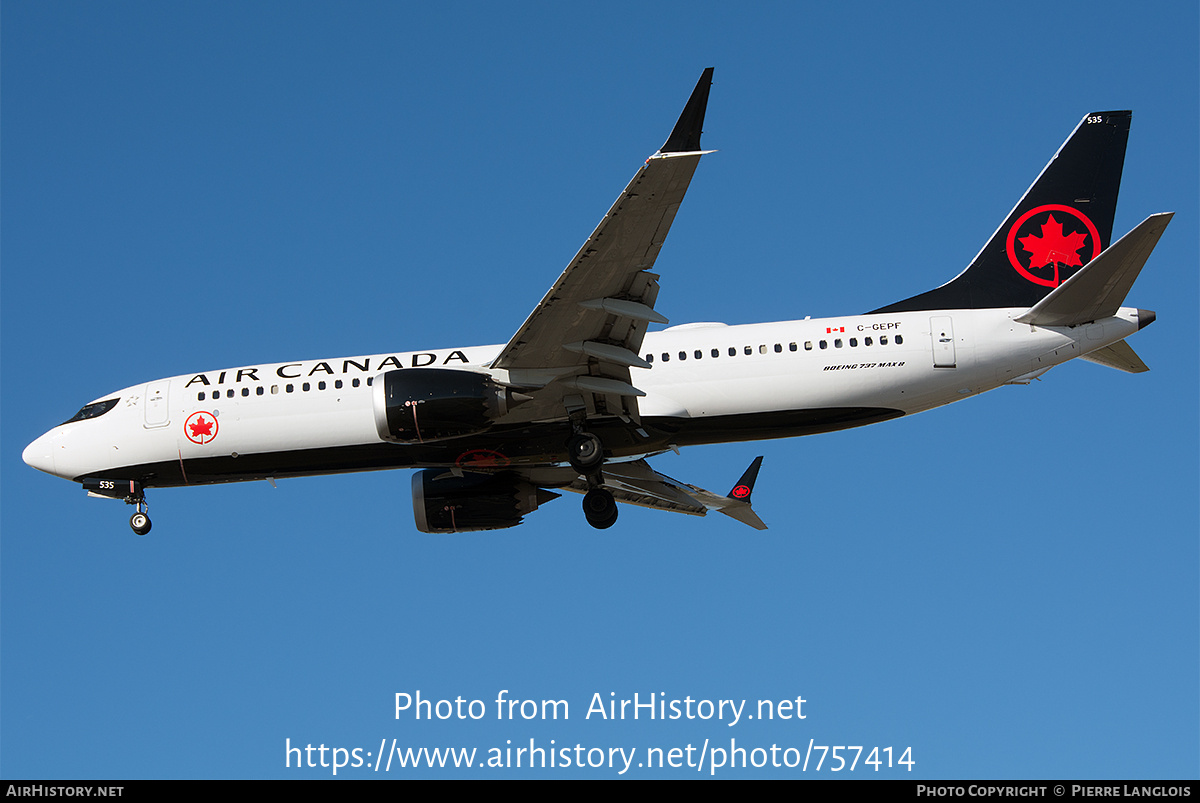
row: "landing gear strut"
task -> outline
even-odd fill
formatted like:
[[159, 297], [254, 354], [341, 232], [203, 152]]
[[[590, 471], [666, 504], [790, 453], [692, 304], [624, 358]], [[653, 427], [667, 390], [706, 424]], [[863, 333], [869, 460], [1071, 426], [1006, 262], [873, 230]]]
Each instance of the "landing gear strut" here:
[[598, 437], [584, 429], [585, 416], [579, 413], [572, 415], [572, 426], [573, 434], [566, 444], [569, 462], [573, 469], [585, 478], [588, 488], [583, 501], [583, 508], [588, 524], [597, 529], [607, 529], [614, 524], [618, 516], [617, 504], [611, 492], [603, 487], [603, 476], [600, 468], [604, 461], [603, 445]]
[[142, 481], [130, 479], [117, 479], [100, 476], [81, 479], [81, 485], [88, 495], [121, 500], [127, 504], [135, 506], [135, 512], [129, 519], [131, 529], [140, 537], [149, 533], [151, 529], [151, 522], [148, 515], [148, 506]]

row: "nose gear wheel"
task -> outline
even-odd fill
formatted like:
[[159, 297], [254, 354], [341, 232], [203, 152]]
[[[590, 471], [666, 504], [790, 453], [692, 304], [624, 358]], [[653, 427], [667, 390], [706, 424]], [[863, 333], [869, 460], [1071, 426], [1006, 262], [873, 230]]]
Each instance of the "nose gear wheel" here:
[[152, 524], [148, 516], [143, 512], [135, 512], [130, 519], [130, 526], [134, 533], [140, 536], [144, 536], [150, 532]]
[[134, 533], [139, 536], [145, 536], [150, 532], [152, 525], [151, 521], [148, 515], [148, 505], [143, 494], [136, 497], [127, 497], [125, 501], [129, 504], [135, 504], [135, 513], [130, 517], [129, 524]]

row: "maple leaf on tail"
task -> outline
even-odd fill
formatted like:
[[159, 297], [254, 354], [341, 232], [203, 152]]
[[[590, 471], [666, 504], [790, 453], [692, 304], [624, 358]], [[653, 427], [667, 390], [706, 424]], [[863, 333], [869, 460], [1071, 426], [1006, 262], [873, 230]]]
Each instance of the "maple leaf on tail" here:
[[188, 425], [192, 432], [193, 437], [210, 436], [212, 433], [212, 421], [207, 421], [203, 418], [199, 418], [196, 423]]
[[1030, 253], [1030, 268], [1044, 267], [1052, 263], [1070, 266], [1082, 266], [1082, 261], [1078, 252], [1085, 244], [1087, 235], [1076, 231], [1064, 236], [1062, 224], [1057, 222], [1051, 214], [1046, 223], [1042, 224], [1042, 236], [1030, 235], [1018, 239], [1024, 250]]

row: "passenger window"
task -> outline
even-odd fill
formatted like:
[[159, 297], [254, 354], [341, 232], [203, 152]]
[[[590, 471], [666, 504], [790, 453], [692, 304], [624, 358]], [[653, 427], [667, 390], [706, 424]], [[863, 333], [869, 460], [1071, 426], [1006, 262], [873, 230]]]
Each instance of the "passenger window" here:
[[697, 359], [701, 359], [702, 357], [702, 350], [698, 349], [694, 351], [694, 358]]
[[373, 377], [367, 377], [366, 382], [367, 386], [369, 386], [369, 387], [373, 385]]
[[687, 359], [686, 352], [681, 350], [678, 354], [680, 360], [682, 361]]
[[653, 354], [646, 354], [645, 357], [645, 361], [652, 364], [653, 362]]
[[321, 390], [325, 390], [327, 386], [325, 381], [319, 381], [318, 385], [318, 389]]
[[798, 347], [796, 342], [792, 342], [790, 343], [789, 344], [789, 351], [794, 352], [798, 351]]
[[352, 386], [356, 388], [360, 386], [360, 379], [355, 377], [352, 381]]
[[903, 339], [902, 335], [898, 334], [895, 337], [895, 343], [899, 345], [903, 343]]
[[290, 383], [286, 385], [286, 392], [291, 394], [294, 390], [294, 386]]
[[744, 347], [744, 351], [745, 355], [752, 355], [753, 353], [753, 348], [748, 345]]
[[235, 391], [232, 389], [228, 389], [226, 394], [227, 398], [233, 398], [235, 395]]
[[823, 350], [827, 348], [827, 341], [823, 340], [819, 340], [819, 348]]
[[310, 391], [311, 387], [310, 383], [306, 382], [302, 384], [302, 389], [305, 393], [306, 392]]
[[202, 391], [198, 393], [198, 401], [204, 401], [205, 399], [205, 392]]
[[782, 352], [782, 348], [781, 344], [777, 343], [775, 344], [774, 345], [774, 349], [775, 353], [780, 353]]
[[244, 398], [249, 396], [249, 388], [247, 387], [243, 387], [242, 390], [241, 394]]
[[343, 387], [343, 383], [340, 379], [335, 381], [334, 385], [336, 390], [337, 389], [341, 389]]
[[258, 396], [264, 395], [264, 390], [263, 386], [257, 386], [256, 389], [256, 395], [260, 395]]
[[715, 348], [714, 348], [712, 349], [711, 350], [711, 355], [714, 359], [715, 358], [719, 357], [719, 349]]
[[880, 345], [887, 345], [888, 341], [887, 336], [881, 336], [880, 339]]
[[834, 344], [835, 348], [842, 348], [843, 344], [842, 340], [840, 339], [835, 339]]
[[858, 342], [856, 338], [851, 338], [849, 341], [849, 345], [852, 347], [856, 347], [858, 346]]
[[736, 356], [737, 355], [737, 351], [736, 347], [729, 347], [728, 349], [728, 353], [730, 357]]
[[812, 341], [805, 341], [804, 345], [804, 349], [807, 351], [811, 351], [813, 349], [813, 345]]
[[271, 394], [274, 395], [278, 394], [279, 388], [279, 386], [275, 384], [274, 383], [271, 387]]
[[865, 346], [869, 346], [873, 345], [873, 342], [871, 337], [866, 337], [864, 340], [864, 344]]
[[661, 356], [663, 362], [669, 362], [670, 357], [668, 353], [664, 352]]

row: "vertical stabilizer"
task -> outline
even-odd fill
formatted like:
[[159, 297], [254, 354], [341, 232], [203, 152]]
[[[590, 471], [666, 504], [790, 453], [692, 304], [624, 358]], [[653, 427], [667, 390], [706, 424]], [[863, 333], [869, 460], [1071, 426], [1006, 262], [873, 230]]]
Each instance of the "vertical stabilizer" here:
[[1108, 111], [1088, 113], [965, 271], [950, 282], [936, 289], [878, 309], [874, 313], [944, 309], [1031, 307], [1098, 255], [1110, 244], [1131, 116], [1131, 111]]

